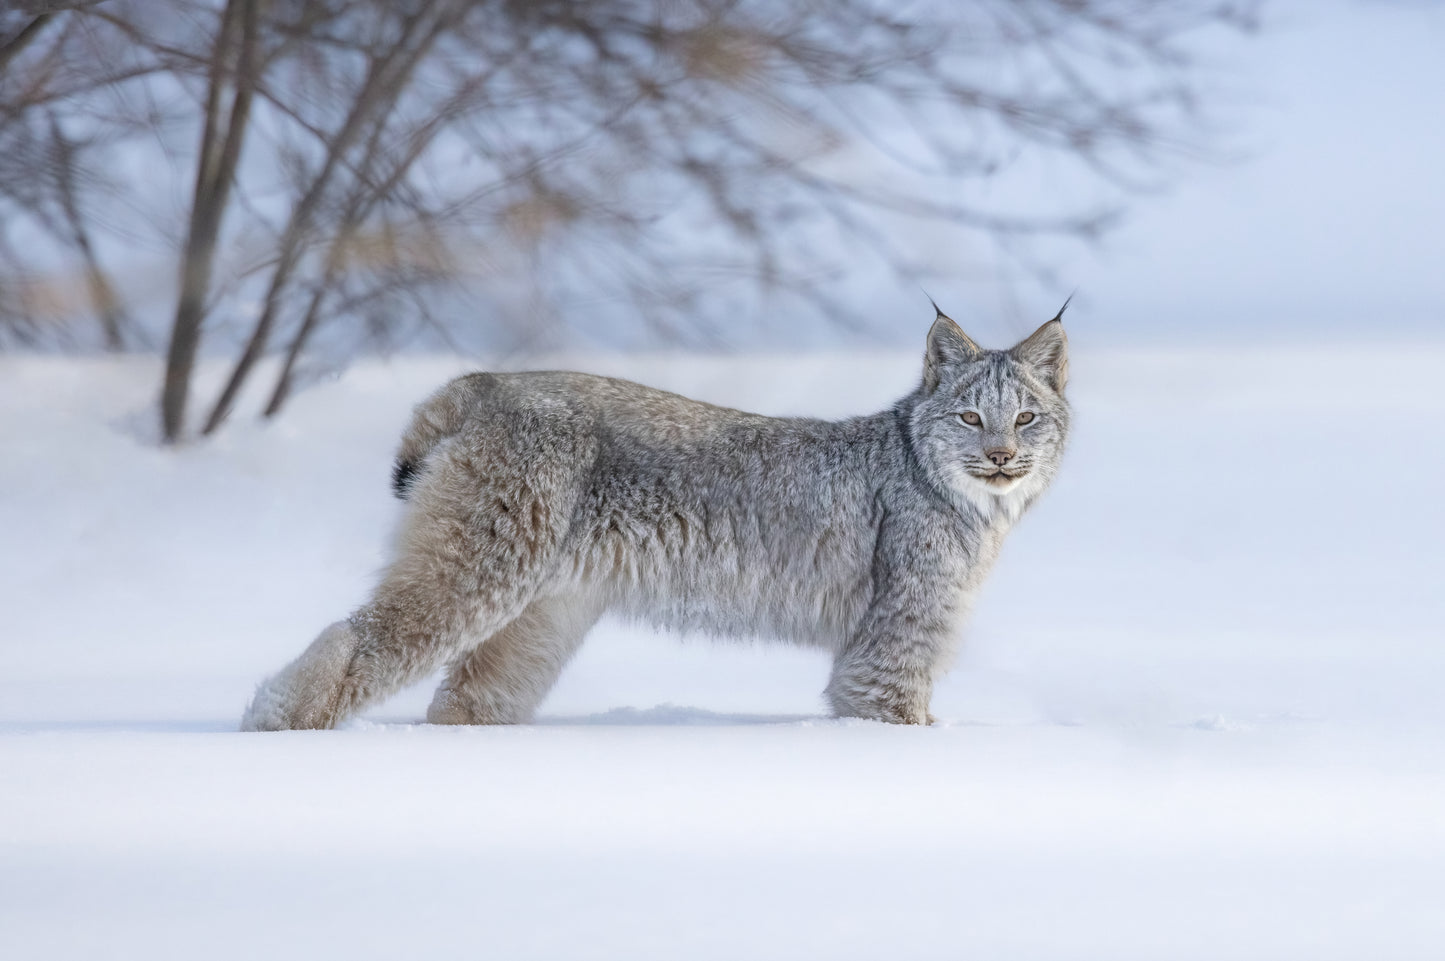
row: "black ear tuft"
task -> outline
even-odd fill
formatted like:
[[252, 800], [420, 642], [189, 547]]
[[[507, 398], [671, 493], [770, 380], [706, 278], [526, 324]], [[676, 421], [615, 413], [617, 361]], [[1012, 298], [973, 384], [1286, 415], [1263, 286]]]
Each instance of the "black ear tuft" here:
[[1056, 314], [1052, 321], [1061, 323], [1064, 314], [1071, 302], [1073, 294], [1071, 293]]
[[399, 498], [405, 500], [410, 492], [418, 472], [415, 462], [403, 460], [398, 460], [395, 465], [392, 476], [392, 486], [394, 494]]

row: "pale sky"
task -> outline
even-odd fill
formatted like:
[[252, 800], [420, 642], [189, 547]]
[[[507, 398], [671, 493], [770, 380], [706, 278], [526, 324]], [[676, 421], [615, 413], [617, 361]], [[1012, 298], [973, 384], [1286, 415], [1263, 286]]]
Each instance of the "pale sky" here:
[[[1071, 310], [1073, 337], [1081, 343], [1252, 342], [1445, 339], [1445, 3], [1359, 1], [1296, 2], [1268, 7], [1264, 33], [1250, 40], [1233, 42], [1221, 58], [1230, 68], [1231, 103], [1217, 112], [1231, 128], [1226, 139], [1244, 159], [1190, 168], [1167, 195], [1137, 198], [1125, 223], [1097, 250], [1077, 250], [1056, 260], [1061, 280], [1080, 288]], [[1022, 280], [1011, 290], [986, 293], [979, 313], [998, 317], [995, 340], [1046, 316], [1058, 294]]]

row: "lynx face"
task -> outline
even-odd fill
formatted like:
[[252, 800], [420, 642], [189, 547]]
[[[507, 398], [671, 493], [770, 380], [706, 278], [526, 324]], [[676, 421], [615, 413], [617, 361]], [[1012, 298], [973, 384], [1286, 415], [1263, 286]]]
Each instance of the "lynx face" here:
[[1067, 374], [1067, 342], [1058, 318], [1009, 351], [984, 351], [949, 319], [941, 315], [930, 332], [925, 364], [924, 395], [913, 411], [912, 431], [920, 458], [934, 483], [983, 509], [1020, 507], [1043, 489], [1056, 472], [1068, 432], [1070, 411], [1062, 393]]

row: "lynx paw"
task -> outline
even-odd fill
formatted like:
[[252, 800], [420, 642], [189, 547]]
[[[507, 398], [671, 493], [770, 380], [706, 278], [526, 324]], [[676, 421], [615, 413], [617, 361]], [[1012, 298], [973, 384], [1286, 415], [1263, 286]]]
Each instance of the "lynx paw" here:
[[438, 689], [427, 711], [427, 723], [441, 725], [493, 725], [527, 723], [531, 715], [505, 703], [494, 703], [491, 699], [465, 694], [444, 686]]
[[426, 717], [427, 723], [439, 725], [471, 725], [483, 722], [475, 718], [468, 702], [452, 690], [444, 688], [437, 691], [427, 711]]
[[347, 622], [338, 622], [325, 630], [298, 659], [278, 673], [262, 682], [243, 714], [240, 727], [241, 731], [271, 731], [332, 728], [338, 720], [337, 711], [348, 682], [347, 670], [356, 652], [356, 638]]
[[843, 693], [831, 687], [827, 693], [834, 715], [840, 717], [854, 717], [896, 724], [929, 725], [936, 721], [927, 710], [926, 703], [920, 704], [917, 698], [895, 691], [871, 691], [861, 697], [858, 692]]
[[935, 721], [928, 709], [932, 686], [926, 680], [900, 676], [896, 673], [865, 669], [836, 671], [824, 693], [835, 715], [841, 717], [854, 717], [898, 724], [929, 725]]
[[286, 707], [287, 698], [278, 683], [280, 677], [272, 677], [263, 682], [258, 688], [243, 714], [239, 730], [245, 732], [276, 731], [293, 729]]

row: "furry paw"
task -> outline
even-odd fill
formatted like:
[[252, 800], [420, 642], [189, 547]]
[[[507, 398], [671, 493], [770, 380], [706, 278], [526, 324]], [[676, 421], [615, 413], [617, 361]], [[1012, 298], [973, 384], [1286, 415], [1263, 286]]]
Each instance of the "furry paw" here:
[[277, 674], [262, 682], [244, 712], [240, 727], [241, 731], [273, 731], [307, 729], [327, 729], [335, 726], [347, 681], [347, 673], [356, 652], [356, 637], [348, 623], [338, 622], [325, 630], [297, 659]]
[[428, 723], [440, 725], [490, 725], [526, 723], [531, 717], [513, 708], [509, 715], [504, 705], [493, 704], [484, 699], [464, 694], [444, 686], [438, 689], [428, 709], [426, 717]]
[[896, 724], [927, 725], [934, 723], [934, 719], [928, 710], [929, 692], [925, 684], [905, 684], [895, 678], [839, 675], [835, 675], [825, 692], [827, 698], [835, 716], [862, 718]]
[[246, 707], [241, 720], [240, 729], [243, 732], [276, 731], [293, 729], [286, 708], [286, 700], [277, 683], [280, 677], [272, 677], [259, 685], [252, 699]]
[[468, 702], [454, 691], [444, 688], [437, 691], [427, 711], [426, 717], [427, 723], [439, 725], [469, 725], [483, 723], [475, 718]]

